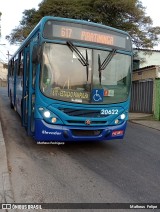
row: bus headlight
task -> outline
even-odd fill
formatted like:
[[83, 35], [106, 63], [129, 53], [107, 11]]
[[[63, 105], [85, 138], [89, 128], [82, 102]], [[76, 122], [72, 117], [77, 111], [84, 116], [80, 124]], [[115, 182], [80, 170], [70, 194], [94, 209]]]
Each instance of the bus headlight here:
[[114, 121], [114, 125], [115, 123], [117, 125], [122, 123], [126, 118], [126, 114], [124, 113], [123, 113], [117, 117]]
[[64, 124], [60, 118], [55, 114], [51, 111], [46, 108], [40, 107], [39, 106], [38, 110], [41, 115], [42, 116], [38, 118], [44, 117], [43, 118], [43, 120], [48, 123], [51, 124]]
[[43, 115], [44, 115], [45, 118], [50, 118], [51, 115], [50, 111], [44, 111]]
[[123, 120], [127, 117], [126, 116], [125, 114], [121, 114], [120, 117], [121, 120]]

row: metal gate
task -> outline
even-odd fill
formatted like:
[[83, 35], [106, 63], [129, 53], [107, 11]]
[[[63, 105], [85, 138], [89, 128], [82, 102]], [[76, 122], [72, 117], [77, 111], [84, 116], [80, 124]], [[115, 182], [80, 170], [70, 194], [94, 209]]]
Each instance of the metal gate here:
[[132, 84], [131, 95], [131, 99], [130, 112], [150, 113], [152, 113], [153, 95], [153, 80], [149, 79], [150, 80], [133, 81]]

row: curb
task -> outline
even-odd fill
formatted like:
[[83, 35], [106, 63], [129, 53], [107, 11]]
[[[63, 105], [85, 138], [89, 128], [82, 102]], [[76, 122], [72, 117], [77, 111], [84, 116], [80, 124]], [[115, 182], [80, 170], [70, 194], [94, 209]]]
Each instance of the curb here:
[[160, 121], [145, 120], [139, 119], [130, 119], [129, 122], [137, 124], [144, 126], [145, 126], [152, 129], [159, 130], [160, 132]]
[[10, 179], [9, 174], [7, 162], [6, 149], [3, 134], [1, 125], [1, 121], [0, 123], [0, 203], [14, 203], [13, 193], [12, 192]]

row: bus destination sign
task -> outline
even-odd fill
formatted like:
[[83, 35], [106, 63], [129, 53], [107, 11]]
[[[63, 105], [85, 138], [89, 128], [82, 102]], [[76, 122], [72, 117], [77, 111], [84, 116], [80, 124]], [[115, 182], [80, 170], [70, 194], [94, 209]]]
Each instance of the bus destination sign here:
[[81, 29], [76, 30], [78, 32], [75, 32], [75, 29], [76, 28], [70, 27], [71, 28], [67, 27], [60, 27], [59, 31], [60, 35], [60, 37], [65, 38], [71, 39], [75, 39], [75, 33], [76, 35], [76, 39], [89, 42], [93, 42], [103, 44], [110, 45], [114, 45], [114, 37], [111, 35], [106, 34], [93, 31], [89, 30], [85, 30]]
[[72, 27], [59, 25], [53, 25], [53, 37], [56, 37], [66, 39], [71, 39], [83, 41], [89, 42], [106, 45], [113, 46], [117, 46], [123, 48], [125, 48], [125, 40], [126, 38], [115, 35], [114, 35], [107, 33], [90, 30], [76, 27]]
[[44, 30], [44, 34], [42, 35], [46, 38], [53, 39], [59, 38], [57, 39], [74, 40], [85, 42], [87, 42], [94, 43], [102, 45], [114, 46], [119, 48], [126, 49], [128, 45], [129, 37], [126, 35], [119, 32], [116, 32], [110, 29], [107, 29], [98, 27], [72, 23], [56, 22], [48, 21], [45, 25]]

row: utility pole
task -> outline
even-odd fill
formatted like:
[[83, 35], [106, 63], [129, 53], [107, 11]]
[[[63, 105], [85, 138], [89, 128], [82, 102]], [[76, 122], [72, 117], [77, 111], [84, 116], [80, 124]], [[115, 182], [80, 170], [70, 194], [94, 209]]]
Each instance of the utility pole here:
[[11, 55], [12, 56], [9, 52], [8, 50], [7, 53], [8, 54], [6, 54], [8, 58], [8, 63]]

